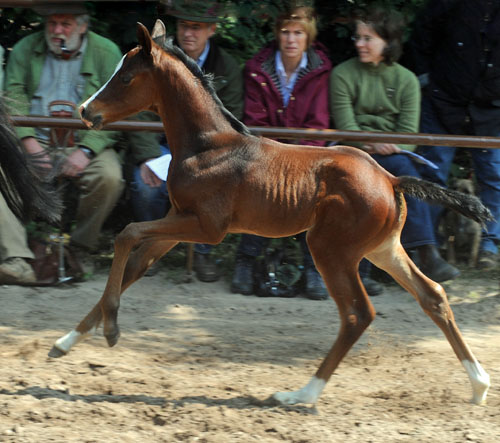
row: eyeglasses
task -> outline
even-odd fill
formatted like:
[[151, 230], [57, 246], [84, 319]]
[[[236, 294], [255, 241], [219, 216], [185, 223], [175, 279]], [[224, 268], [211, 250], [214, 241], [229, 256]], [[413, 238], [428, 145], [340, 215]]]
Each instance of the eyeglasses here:
[[370, 36], [365, 36], [353, 35], [352, 37], [351, 35], [351, 40], [356, 43], [361, 42], [368, 44], [374, 40], [374, 37]]

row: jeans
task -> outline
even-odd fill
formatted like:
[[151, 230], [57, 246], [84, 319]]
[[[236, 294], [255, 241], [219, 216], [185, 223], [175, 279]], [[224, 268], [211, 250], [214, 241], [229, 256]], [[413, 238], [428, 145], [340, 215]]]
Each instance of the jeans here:
[[[168, 191], [166, 187], [166, 180], [158, 187], [151, 187], [143, 182], [140, 172], [140, 166], [135, 166], [133, 173], [133, 180], [130, 185], [130, 190], [131, 202], [135, 220], [138, 221], [149, 221], [164, 218], [170, 206]], [[206, 244], [195, 244], [194, 250], [198, 253], [207, 254], [211, 252], [213, 246]], [[168, 145], [160, 144], [161, 156], [170, 153]]]
[[[237, 256], [242, 254], [253, 257], [257, 257], [262, 254], [263, 249], [269, 245], [271, 239], [264, 237], [248, 234], [242, 234], [240, 242], [237, 251]], [[306, 242], [306, 232], [302, 232], [296, 236], [300, 243], [303, 255], [303, 264], [304, 268], [314, 267], [314, 263]]]
[[[483, 230], [480, 249], [498, 254], [498, 245], [500, 238], [500, 227], [499, 223], [500, 217], [500, 149], [468, 148], [473, 161], [475, 174], [479, 189], [479, 196], [484, 205], [490, 209], [495, 220], [486, 223], [486, 230]], [[424, 179], [446, 186], [451, 167], [455, 154], [456, 148], [448, 146], [420, 146], [418, 152], [436, 164], [440, 168], [435, 170], [428, 168], [421, 170], [421, 174]], [[447, 134], [446, 130], [440, 122], [430, 100], [425, 97], [422, 102], [421, 125], [421, 133]], [[431, 212], [434, 227], [436, 231], [442, 211], [441, 207], [433, 206]], [[500, 131], [495, 136], [500, 136]]]
[[[432, 223], [430, 206], [426, 203], [411, 197], [405, 196], [407, 207], [407, 218], [401, 236], [401, 243], [405, 249], [409, 249], [423, 245], [436, 244], [435, 232]], [[420, 174], [414, 162], [406, 154], [378, 155], [377, 154], [372, 156], [380, 165], [395, 176], [412, 176], [420, 178]]]
[[[130, 185], [130, 194], [133, 214], [136, 221], [149, 221], [163, 218], [166, 214], [170, 204], [165, 180], [159, 187], [152, 187], [146, 184], [142, 179], [140, 172], [140, 166], [135, 166], [133, 173], [133, 180]], [[171, 152], [169, 148], [160, 144], [161, 156]]]
[[[432, 222], [430, 206], [426, 203], [411, 197], [405, 196], [407, 207], [407, 217], [401, 235], [401, 243], [405, 249], [409, 249], [425, 245], [436, 244], [436, 241]], [[420, 178], [420, 174], [414, 162], [405, 154], [379, 155], [375, 153], [372, 157], [383, 167], [395, 176], [399, 176], [406, 175]], [[369, 277], [372, 268], [371, 264], [368, 260], [364, 259], [360, 262], [359, 270], [360, 275], [364, 278]]]

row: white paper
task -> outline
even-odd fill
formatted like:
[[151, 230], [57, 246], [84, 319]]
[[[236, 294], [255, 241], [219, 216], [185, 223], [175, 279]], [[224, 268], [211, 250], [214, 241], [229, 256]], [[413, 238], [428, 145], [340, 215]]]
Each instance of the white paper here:
[[167, 179], [168, 171], [172, 156], [171, 154], [166, 154], [156, 158], [148, 161], [146, 164], [157, 177], [165, 182]]

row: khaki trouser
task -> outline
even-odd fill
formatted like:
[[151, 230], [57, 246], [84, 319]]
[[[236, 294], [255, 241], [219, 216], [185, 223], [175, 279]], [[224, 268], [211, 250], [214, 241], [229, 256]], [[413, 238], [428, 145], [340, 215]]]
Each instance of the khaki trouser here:
[[106, 219], [111, 213], [123, 191], [125, 183], [122, 176], [122, 169], [118, 155], [113, 149], [108, 148], [103, 151], [89, 163], [82, 176], [74, 181], [80, 192], [79, 201], [76, 216], [76, 224], [71, 236], [71, 241], [76, 244], [92, 250], [97, 248], [101, 229]]
[[27, 244], [26, 232], [23, 226], [9, 208], [3, 196], [0, 193], [0, 262], [12, 257], [34, 258], [34, 256]]
[[[106, 149], [90, 162], [84, 172], [83, 176], [75, 180], [75, 185], [79, 188], [80, 192], [75, 228], [71, 234], [71, 241], [76, 244], [92, 250], [97, 248], [101, 228], [115, 206], [124, 188], [124, 181], [122, 177], [122, 170], [118, 154], [112, 149]], [[0, 261], [12, 257], [35, 258], [27, 245], [26, 232], [23, 226], [8, 207], [6, 201], [0, 193]], [[72, 148], [64, 151], [71, 152]]]

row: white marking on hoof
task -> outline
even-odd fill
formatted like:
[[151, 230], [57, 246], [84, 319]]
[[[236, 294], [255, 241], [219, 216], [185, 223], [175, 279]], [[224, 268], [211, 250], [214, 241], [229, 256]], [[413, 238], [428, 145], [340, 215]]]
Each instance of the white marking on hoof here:
[[315, 404], [326, 384], [324, 380], [320, 379], [315, 376], [313, 376], [307, 385], [300, 389], [300, 390], [288, 392], [278, 392], [273, 395], [273, 398], [282, 404], [287, 405], [292, 405], [300, 403], [311, 404]]
[[75, 330], [70, 331], [70, 332], [57, 340], [54, 345], [55, 347], [66, 354], [74, 345], [78, 343], [82, 340], [90, 335], [94, 334], [97, 328], [93, 328], [92, 330], [85, 334], [81, 334]]
[[490, 386], [490, 376], [486, 373], [482, 367], [475, 358], [474, 361], [464, 360], [461, 362], [463, 365], [469, 377], [471, 384], [472, 384], [473, 394], [472, 402], [476, 404], [484, 404], [486, 400], [487, 393]]

